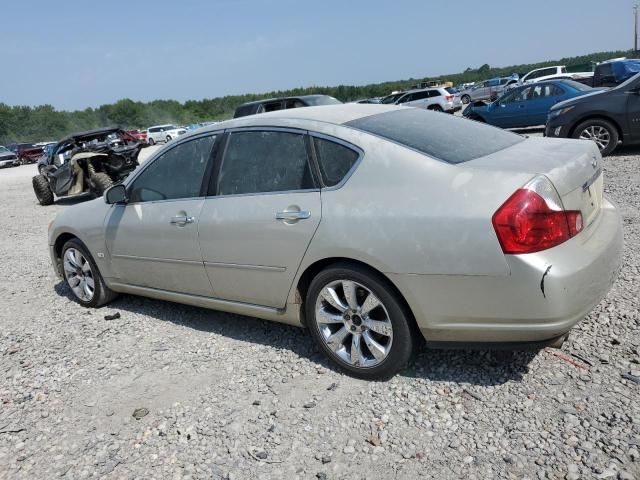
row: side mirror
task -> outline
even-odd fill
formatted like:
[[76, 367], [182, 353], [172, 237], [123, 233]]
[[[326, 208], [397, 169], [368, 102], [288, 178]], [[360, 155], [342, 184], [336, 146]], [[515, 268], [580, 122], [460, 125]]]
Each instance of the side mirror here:
[[125, 185], [119, 184], [111, 187], [105, 192], [104, 196], [106, 204], [126, 204], [128, 200]]

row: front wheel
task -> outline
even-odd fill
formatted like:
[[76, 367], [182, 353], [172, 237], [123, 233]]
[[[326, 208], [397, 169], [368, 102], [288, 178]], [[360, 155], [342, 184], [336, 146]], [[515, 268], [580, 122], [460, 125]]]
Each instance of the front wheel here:
[[148, 140], [148, 144], [151, 146], [155, 145], [155, 140], [153, 138], [149, 138]]
[[602, 156], [610, 154], [617, 146], [619, 138], [617, 128], [605, 119], [593, 119], [584, 122], [577, 126], [573, 133], [572, 137], [576, 139], [591, 140], [595, 142], [599, 149]]
[[410, 323], [410, 318], [402, 304], [384, 278], [358, 265], [338, 264], [322, 271], [312, 280], [305, 302], [306, 319], [310, 330], [317, 344], [333, 362], [356, 377], [373, 380], [390, 377], [406, 367], [413, 354], [414, 340]]
[[166, 139], [167, 144], [169, 141], [171, 141], [172, 137], [171, 136], [167, 136]]
[[462, 103], [465, 104], [465, 105], [470, 103], [470, 96], [468, 95], [463, 95], [461, 98]]
[[86, 307], [98, 307], [111, 301], [116, 297], [116, 293], [109, 289], [106, 285], [93, 259], [83, 244], [78, 239], [71, 239], [63, 245], [61, 262], [65, 281], [71, 290], [77, 302]]
[[49, 183], [47, 179], [44, 175], [40, 174], [33, 177], [32, 180], [32, 185], [36, 196], [40, 204], [44, 206], [50, 205], [54, 203], [54, 195], [50, 187]]

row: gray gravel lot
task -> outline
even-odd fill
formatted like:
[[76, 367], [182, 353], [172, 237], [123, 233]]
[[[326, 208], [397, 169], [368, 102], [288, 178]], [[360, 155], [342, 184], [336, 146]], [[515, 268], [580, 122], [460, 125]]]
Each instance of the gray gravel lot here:
[[[607, 194], [618, 204], [624, 217], [625, 253], [622, 273], [607, 298], [577, 327], [563, 349], [509, 354], [456, 351], [423, 351], [412, 367], [386, 383], [366, 383], [332, 370], [304, 330], [243, 317], [126, 295], [100, 310], [86, 310], [72, 301], [69, 290], [54, 276], [47, 253], [47, 224], [69, 201], [46, 207], [38, 206], [30, 185], [34, 166], [0, 170], [0, 296], [0, 479], [104, 478], [315, 479], [465, 478], [470, 479], [511, 478], [611, 478], [640, 480], [640, 242], [640, 149], [624, 149], [605, 160]], [[105, 316], [117, 312], [121, 318], [106, 321]]]

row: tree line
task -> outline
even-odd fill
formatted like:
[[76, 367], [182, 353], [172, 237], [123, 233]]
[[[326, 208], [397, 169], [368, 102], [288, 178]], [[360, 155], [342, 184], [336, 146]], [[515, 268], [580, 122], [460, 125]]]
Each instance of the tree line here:
[[358, 86], [344, 85], [329, 87], [317, 86], [253, 94], [235, 95], [199, 100], [190, 100], [183, 103], [173, 100], [156, 100], [149, 102], [140, 102], [125, 98], [114, 103], [76, 111], [60, 111], [50, 105], [30, 106], [10, 106], [0, 102], [0, 145], [15, 141], [40, 141], [57, 140], [70, 133], [110, 126], [119, 126], [125, 128], [143, 128], [155, 124], [172, 123], [182, 125], [231, 118], [236, 107], [242, 103], [263, 98], [315, 94], [328, 94], [344, 102], [388, 95], [391, 91], [406, 89], [421, 82], [434, 80], [451, 81], [454, 85], [517, 73], [522, 75], [533, 69], [554, 65], [566, 65], [569, 71], [591, 70], [593, 64], [610, 58], [635, 56], [633, 51], [614, 51], [596, 53], [531, 64], [525, 64], [494, 68], [486, 63], [478, 68], [467, 68], [464, 72], [418, 79], [410, 79]]

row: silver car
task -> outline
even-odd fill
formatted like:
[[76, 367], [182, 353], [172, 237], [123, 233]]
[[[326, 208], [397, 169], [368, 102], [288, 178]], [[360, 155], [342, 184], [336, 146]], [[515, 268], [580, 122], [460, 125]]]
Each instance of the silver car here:
[[487, 80], [477, 84], [468, 89], [464, 90], [459, 93], [462, 103], [467, 104], [474, 101], [488, 100], [492, 100], [502, 95], [507, 90], [512, 87], [517, 85], [517, 78], [511, 77], [504, 77]]
[[307, 327], [324, 353], [346, 371], [366, 379], [390, 376], [408, 364], [418, 340], [424, 337], [430, 345], [560, 345], [569, 332], [607, 293], [619, 269], [622, 247], [621, 221], [617, 210], [603, 195], [602, 158], [593, 142], [528, 138], [476, 122], [420, 109], [381, 105], [346, 104], [281, 111], [224, 122], [180, 137], [160, 151], [102, 198], [70, 207], [60, 212], [48, 231], [53, 266], [81, 305], [98, 308], [120, 293], [135, 294]]

